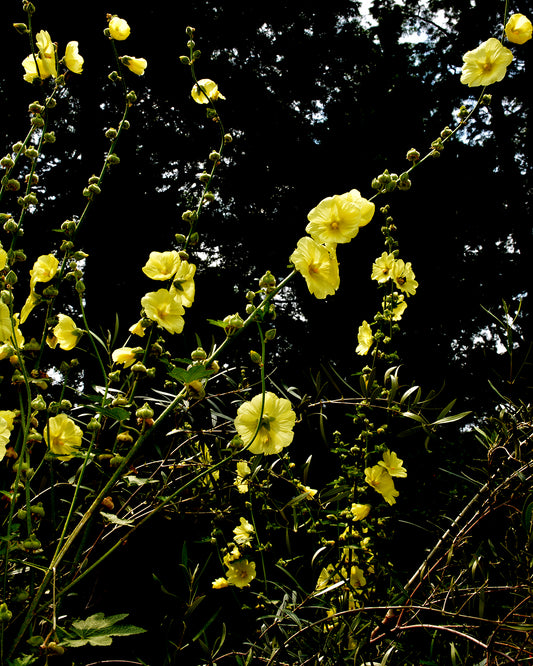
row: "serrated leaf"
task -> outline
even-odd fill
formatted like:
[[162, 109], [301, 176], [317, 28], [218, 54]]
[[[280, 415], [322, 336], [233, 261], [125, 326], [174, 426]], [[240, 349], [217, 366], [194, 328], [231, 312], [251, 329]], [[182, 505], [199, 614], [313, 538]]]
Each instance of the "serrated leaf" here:
[[95, 646], [108, 646], [112, 644], [112, 637], [106, 633], [101, 635], [95, 635], [88, 637], [88, 641], [90, 645]]
[[208, 317], [207, 322], [215, 326], [222, 327], [220, 328], [224, 328], [226, 327], [226, 323], [224, 321], [220, 320], [216, 320], [210, 319]]
[[185, 384], [190, 382], [208, 377], [213, 374], [213, 371], [207, 369], [202, 365], [197, 365], [187, 370], [183, 368], [173, 368], [169, 373], [172, 378]]
[[117, 421], [121, 421], [129, 419], [131, 415], [129, 411], [121, 407], [103, 407], [96, 405], [88, 405], [87, 407], [94, 410], [99, 413], [106, 417], [111, 418]]

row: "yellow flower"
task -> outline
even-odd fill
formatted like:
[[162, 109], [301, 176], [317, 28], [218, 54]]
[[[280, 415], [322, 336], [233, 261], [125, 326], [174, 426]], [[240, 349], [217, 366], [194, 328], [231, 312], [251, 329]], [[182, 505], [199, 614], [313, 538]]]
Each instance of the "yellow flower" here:
[[48, 76], [57, 77], [56, 54], [55, 46], [51, 39], [50, 35], [47, 31], [41, 30], [36, 36], [36, 41], [40, 57], [39, 67], [41, 74], [41, 78], [47, 78]]
[[383, 467], [378, 464], [365, 469], [365, 481], [379, 493], [383, 496], [386, 502], [391, 505], [396, 503], [396, 497], [399, 496], [399, 492], [395, 489], [393, 480], [388, 471]]
[[357, 235], [359, 228], [369, 223], [374, 213], [375, 205], [362, 197], [358, 190], [354, 189], [344, 194], [328, 197], [324, 199], [314, 208], [308, 214], [309, 223], [306, 227], [306, 232], [318, 243], [347, 243]]
[[365, 319], [362, 323], [358, 330], [357, 341], [358, 339], [358, 344], [355, 350], [357, 354], [362, 355], [366, 355], [372, 346], [374, 339], [371, 327]]
[[350, 584], [353, 588], [358, 589], [366, 584], [366, 580], [364, 576], [363, 571], [357, 566], [352, 566], [350, 574]]
[[172, 334], [182, 332], [184, 325], [184, 320], [182, 316], [184, 313], [184, 309], [180, 302], [166, 289], [160, 289], [156, 292], [148, 292], [141, 300], [141, 304], [145, 311], [146, 317], [154, 321], [160, 326]]
[[147, 66], [147, 61], [143, 58], [136, 58], [124, 55], [120, 57], [121, 62], [132, 72], [137, 75], [143, 75], [145, 70]]
[[194, 278], [196, 270], [196, 266], [184, 260], [182, 260], [174, 277], [170, 292], [177, 301], [181, 303], [185, 307], [190, 307], [194, 301], [195, 295], [195, 287]]
[[82, 332], [77, 328], [75, 323], [70, 316], [62, 314], [58, 314], [58, 323], [53, 329], [52, 336], [47, 337], [46, 341], [49, 347], [54, 348], [59, 344], [60, 348], [65, 351], [71, 351], [76, 345]]
[[247, 559], [241, 559], [233, 562], [229, 565], [227, 573], [227, 579], [228, 583], [237, 587], [242, 588], [248, 586], [252, 580], [256, 577], [255, 562], [251, 562], [249, 563]]
[[310, 293], [321, 299], [325, 298], [329, 295], [333, 295], [340, 285], [339, 268], [335, 252], [318, 243], [309, 237], [303, 237], [297, 242], [297, 247], [289, 259], [305, 279]]
[[199, 104], [208, 104], [210, 99], [213, 103], [219, 99], [224, 100], [227, 99], [219, 92], [217, 84], [213, 81], [209, 79], [201, 79], [193, 87], [191, 91], [191, 95], [194, 101]]
[[8, 430], [11, 432], [14, 426], [14, 418], [20, 413], [12, 410], [0, 410], [0, 418], [4, 419], [7, 425]]
[[350, 510], [352, 514], [354, 520], [358, 521], [362, 520], [367, 517], [372, 507], [368, 504], [363, 504], [353, 503]]
[[371, 278], [379, 283], [383, 283], [389, 280], [391, 276], [391, 272], [395, 262], [395, 256], [391, 253], [383, 252], [381, 257], [377, 258], [373, 264]]
[[181, 259], [178, 252], [174, 250], [173, 251], [157, 252], [151, 252], [148, 260], [142, 270], [148, 277], [154, 280], [168, 280], [176, 273], [181, 263]]
[[[405, 302], [405, 298], [403, 294], [398, 294], [397, 292], [393, 292], [394, 304], [392, 311], [392, 321], [398, 321], [402, 319], [403, 314], [407, 307], [407, 303]], [[387, 302], [383, 300], [383, 307], [386, 308], [387, 306]]]
[[62, 413], [49, 419], [48, 423], [43, 432], [44, 438], [51, 452], [57, 455], [60, 460], [70, 460], [75, 452], [81, 445], [82, 441], [82, 430], [66, 414]]
[[29, 55], [22, 61], [22, 65], [25, 71], [23, 78], [26, 82], [31, 83], [37, 78], [47, 78], [43, 75], [44, 71], [40, 56]]
[[247, 462], [243, 461], [237, 462], [237, 476], [234, 484], [237, 488], [238, 492], [242, 494], [247, 492], [249, 487], [248, 482], [244, 479], [251, 474], [251, 470]]
[[111, 38], [118, 41], [122, 41], [128, 38], [130, 34], [130, 27], [126, 21], [122, 19], [117, 16], [112, 16], [108, 24], [109, 31]]
[[522, 44], [532, 38], [533, 26], [530, 20], [524, 15], [518, 13], [512, 15], [509, 19], [505, 27], [505, 32], [508, 39], [510, 41], [517, 44]]
[[40, 302], [41, 298], [33, 289], [30, 293], [23, 306], [20, 315], [20, 322], [24, 323], [29, 315], [36, 305]]
[[407, 477], [407, 473], [406, 469], [402, 466], [403, 460], [398, 458], [396, 452], [386, 451], [383, 454], [383, 460], [378, 462], [378, 466], [379, 465], [386, 469], [391, 477], [398, 477], [403, 478]]
[[228, 568], [232, 562], [241, 558], [241, 554], [238, 548], [233, 543], [231, 551], [228, 552], [224, 555], [223, 560], [224, 563]]
[[84, 60], [82, 56], [79, 54], [77, 41], [70, 41], [67, 45], [65, 51], [64, 62], [68, 69], [74, 73], [81, 74], [82, 72]]
[[117, 349], [112, 352], [112, 359], [114, 363], [124, 364], [124, 368], [128, 368], [135, 362], [137, 357], [137, 353], [143, 350], [140, 348], [123, 347]]
[[513, 59], [513, 55], [511, 51], [502, 45], [500, 41], [495, 38], [490, 38], [481, 44], [475, 49], [464, 54], [463, 59], [464, 63], [462, 67], [461, 83], [468, 85], [469, 87], [480, 86], [485, 86], [502, 80], [506, 73], [506, 69]]
[[3, 248], [2, 244], [0, 242], [0, 271], [4, 269], [6, 267], [7, 261], [7, 253]]
[[50, 254], [46, 255], [41, 255], [36, 261], [30, 271], [30, 289], [33, 290], [37, 282], [48, 282], [56, 275], [59, 264], [58, 259], [53, 255]]
[[129, 332], [140, 337], [144, 337], [145, 333], [144, 334], [144, 329], [142, 325], [142, 320], [140, 320], [136, 323], [129, 327]]
[[239, 546], [246, 545], [248, 546], [251, 545], [251, 537], [255, 530], [252, 524], [248, 522], [245, 518], [241, 517], [240, 520], [240, 525], [236, 527], [233, 531], [235, 535], [234, 540]]
[[4, 458], [6, 451], [7, 445], [9, 441], [11, 432], [9, 428], [5, 419], [0, 416], [0, 460]]
[[212, 583], [212, 588], [215, 589], [221, 589], [225, 588], [229, 586], [229, 584], [226, 578], [222, 577], [215, 579]]
[[235, 427], [245, 446], [249, 445], [249, 451], [254, 454], [274, 455], [278, 453], [292, 442], [294, 436], [293, 429], [297, 414], [292, 410], [290, 400], [279, 398], [272, 392], [266, 392], [264, 396], [264, 404], [262, 413], [263, 394], [258, 394], [250, 401], [241, 404], [237, 411], [237, 416], [235, 420]]
[[405, 262], [399, 258], [395, 263], [391, 273], [392, 278], [399, 289], [407, 294], [407, 296], [414, 295], [418, 286], [418, 282], [415, 279], [415, 275], [411, 266], [411, 262]]

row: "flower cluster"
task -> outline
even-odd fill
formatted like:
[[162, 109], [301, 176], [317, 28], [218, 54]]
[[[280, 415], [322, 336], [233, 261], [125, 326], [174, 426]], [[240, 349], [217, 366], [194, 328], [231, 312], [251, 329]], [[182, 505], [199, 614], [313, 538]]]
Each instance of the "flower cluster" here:
[[[151, 252], [148, 260], [142, 270], [151, 279], [157, 281], [172, 281], [170, 287], [147, 293], [142, 297], [141, 302], [145, 317], [172, 334], [182, 332], [184, 325], [184, 308], [192, 305], [195, 295], [194, 277], [196, 270], [196, 266], [181, 257], [176, 250], [161, 252]], [[141, 321], [129, 328], [130, 332], [142, 337], [144, 333], [144, 328]]]
[[[507, 68], [514, 58], [513, 53], [507, 48], [502, 45], [501, 41], [495, 38], [490, 38], [474, 49], [464, 54], [461, 78], [461, 82], [469, 87], [486, 86], [500, 81], [505, 77]], [[505, 35], [511, 43], [522, 44], [532, 38], [533, 27], [531, 21], [522, 14], [512, 14], [505, 27]]]
[[[32, 83], [37, 79], [43, 80], [51, 77], [55, 79], [58, 75], [57, 45], [52, 41], [49, 32], [42, 30], [36, 34], [36, 42], [37, 52], [31, 54], [24, 59], [22, 63], [25, 73], [23, 77], [25, 81]], [[64, 56], [60, 62], [64, 63], [68, 70], [74, 73], [78, 74], [82, 73], [84, 58], [79, 54], [77, 41], [69, 41], [66, 47]]]
[[393, 477], [404, 478], [407, 476], [407, 472], [403, 465], [403, 460], [399, 459], [395, 452], [385, 451], [382, 460], [372, 467], [368, 467], [364, 470], [366, 483], [383, 496], [386, 502], [391, 505], [395, 503], [399, 494], [394, 485]]
[[250, 562], [247, 558], [243, 557], [240, 548], [250, 548], [252, 544], [252, 538], [255, 532], [254, 526], [242, 516], [240, 519], [240, 525], [233, 530], [234, 536], [233, 542], [229, 543], [226, 548], [226, 552], [223, 558], [223, 562], [226, 567], [226, 576], [215, 579], [212, 584], [213, 589], [222, 589], [231, 585], [240, 588], [249, 586], [251, 581], [256, 577], [256, 567], [255, 562]]
[[333, 295], [340, 285], [339, 268], [336, 253], [337, 244], [350, 242], [359, 232], [360, 227], [367, 225], [372, 219], [375, 208], [374, 204], [362, 197], [358, 190], [354, 189], [346, 193], [325, 198], [307, 214], [309, 222], [305, 231], [310, 235], [300, 239], [290, 259], [295, 268], [305, 279], [310, 293], [320, 299]]

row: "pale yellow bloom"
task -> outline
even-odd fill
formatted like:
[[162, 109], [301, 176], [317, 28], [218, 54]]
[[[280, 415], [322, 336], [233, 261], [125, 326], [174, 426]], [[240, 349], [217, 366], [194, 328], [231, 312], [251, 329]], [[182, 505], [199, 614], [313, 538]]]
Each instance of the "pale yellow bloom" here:
[[309, 237], [303, 237], [297, 242], [297, 247], [289, 259], [305, 279], [310, 293], [320, 299], [325, 298], [329, 295], [333, 295], [340, 285], [339, 267], [335, 252], [318, 243]]
[[121, 347], [123, 348], [118, 348], [112, 352], [112, 359], [114, 363], [123, 364], [125, 369], [129, 367], [135, 363], [138, 353], [143, 350], [138, 347], [134, 348], [128, 347]]
[[243, 461], [237, 462], [237, 476], [234, 484], [237, 488], [238, 492], [242, 494], [248, 492], [249, 485], [247, 481], [245, 481], [246, 477], [251, 474], [251, 470], [247, 462]]
[[121, 62], [133, 73], [137, 75], [143, 75], [148, 63], [145, 58], [137, 58], [125, 55], [120, 58]]
[[[407, 303], [405, 302], [405, 298], [403, 294], [398, 294], [397, 292], [393, 292], [395, 303], [394, 307], [392, 309], [392, 320], [397, 321], [401, 320], [402, 316], [407, 307]], [[384, 300], [383, 305], [385, 309], [386, 304]]]
[[58, 314], [58, 323], [53, 329], [52, 336], [47, 337], [46, 342], [51, 348], [55, 348], [58, 344], [61, 349], [65, 351], [70, 351], [77, 345], [81, 332], [76, 326], [76, 324], [70, 316], [62, 314]]
[[178, 252], [174, 250], [171, 251], [159, 252], [154, 251], [150, 253], [149, 258], [142, 270], [148, 277], [154, 280], [167, 280], [174, 276], [178, 269], [181, 263], [181, 259]]
[[398, 458], [396, 452], [386, 451], [383, 454], [383, 460], [376, 463], [381, 466], [387, 470], [391, 477], [398, 477], [403, 478], [407, 477], [407, 472], [403, 466], [403, 460]]
[[240, 546], [244, 545], [248, 546], [251, 545], [251, 538], [255, 530], [252, 524], [248, 522], [245, 518], [241, 517], [240, 520], [240, 525], [233, 530], [235, 543]]
[[219, 99], [224, 100], [227, 99], [219, 92], [217, 84], [213, 81], [209, 79], [201, 79], [193, 87], [191, 91], [191, 95], [194, 101], [199, 104], [208, 104], [210, 99], [213, 103]]
[[375, 280], [379, 283], [383, 283], [389, 280], [391, 276], [391, 272], [394, 266], [395, 262], [394, 254], [385, 252], [383, 252], [381, 257], [377, 258], [373, 264], [372, 269], [371, 279]]
[[57, 455], [60, 460], [68, 460], [72, 458], [77, 449], [81, 446], [83, 433], [80, 427], [75, 424], [66, 414], [62, 413], [49, 419], [48, 423], [43, 432], [44, 438], [51, 452]]
[[39, 282], [47, 283], [56, 275], [58, 269], [59, 263], [57, 258], [51, 254], [39, 256], [30, 272], [30, 289], [34, 290], [36, 284]]
[[470, 87], [489, 85], [502, 80], [506, 73], [506, 69], [513, 59], [513, 55], [511, 51], [502, 45], [500, 41], [495, 38], [490, 38], [474, 49], [464, 54], [463, 59], [464, 63], [462, 67], [461, 83], [468, 85]]
[[241, 559], [233, 562], [229, 565], [226, 578], [229, 584], [234, 585], [239, 588], [249, 586], [250, 582], [256, 577], [255, 562], [251, 562], [249, 563], [247, 559]]
[[136, 323], [129, 327], [129, 332], [140, 337], [144, 337], [145, 334], [144, 329], [142, 325], [142, 320], [140, 320]]
[[48, 76], [57, 77], [56, 54], [55, 45], [52, 41], [48, 31], [41, 30], [36, 36], [36, 41], [40, 56], [39, 68], [41, 72], [41, 78], [47, 78]]
[[0, 418], [4, 419], [7, 425], [8, 430], [11, 432], [14, 426], [14, 418], [20, 413], [12, 410], [0, 410]]
[[266, 392], [264, 396], [264, 403], [262, 411], [263, 397], [262, 393], [257, 395], [251, 400], [240, 405], [235, 422], [235, 427], [244, 444], [252, 454], [259, 454], [272, 455], [278, 453], [292, 442], [294, 436], [293, 429], [296, 419], [296, 413], [292, 410], [290, 400], [279, 398], [272, 392]]
[[11, 341], [13, 334], [13, 328], [14, 326], [9, 307], [4, 303], [0, 301], [0, 342], [5, 343]]
[[170, 291], [174, 298], [180, 302], [185, 307], [190, 307], [194, 301], [195, 295], [195, 287], [194, 278], [197, 266], [184, 260], [182, 260], [174, 277]]
[[388, 504], [392, 505], [396, 503], [396, 497], [399, 496], [399, 492], [395, 489], [393, 480], [388, 471], [383, 467], [378, 464], [364, 469], [365, 475], [365, 481], [379, 493], [380, 493]]
[[160, 326], [172, 334], [182, 332], [184, 324], [184, 320], [182, 316], [184, 313], [184, 309], [181, 303], [166, 289], [161, 289], [156, 292], [148, 292], [141, 300], [141, 304], [145, 311], [146, 317], [154, 321]]
[[353, 588], [357, 589], [365, 585], [366, 581], [363, 571], [357, 566], [352, 566], [350, 574], [350, 584]]
[[0, 461], [4, 458], [6, 451], [7, 445], [9, 441], [11, 432], [9, 428], [5, 419], [0, 416]]
[[109, 21], [108, 28], [109, 28], [110, 36], [114, 39], [118, 41], [122, 41], [128, 38], [131, 32], [130, 27], [126, 21], [122, 19], [117, 16], [113, 16]]
[[231, 562], [232, 562], [241, 558], [241, 554], [238, 548], [238, 547], [233, 544], [232, 549], [225, 554], [223, 558], [223, 561], [226, 566], [229, 566]]
[[212, 588], [215, 589], [221, 589], [225, 588], [229, 586], [227, 579], [223, 577], [219, 577], [212, 582]]
[[512, 15], [509, 19], [505, 27], [505, 32], [508, 39], [510, 41], [517, 44], [522, 44], [532, 38], [533, 26], [530, 20], [524, 15], [518, 13]]
[[77, 74], [81, 74], [82, 72], [84, 61], [83, 57], [79, 54], [77, 41], [71, 41], [66, 45], [64, 60], [65, 64], [70, 71]]
[[29, 55], [22, 61], [22, 65], [25, 71], [23, 78], [26, 82], [31, 83], [37, 78], [47, 78], [44, 75], [44, 67], [41, 60], [40, 56]]
[[7, 261], [7, 253], [3, 248], [2, 244], [0, 242], [0, 270], [2, 270], [6, 267]]
[[358, 190], [354, 189], [344, 194], [328, 197], [324, 199], [314, 208], [308, 214], [309, 223], [306, 227], [306, 232], [318, 243], [347, 243], [357, 235], [359, 228], [369, 223], [373, 216], [375, 208], [374, 204], [363, 198]]
[[412, 269], [411, 262], [405, 262], [399, 258], [395, 263], [391, 272], [391, 276], [398, 288], [403, 292], [407, 294], [407, 296], [414, 295], [418, 286], [418, 283], [415, 279], [415, 275]]
[[301, 493], [306, 493], [307, 496], [306, 499], [313, 499], [314, 497], [317, 493], [317, 489], [314, 489], [306, 485], [299, 483], [298, 484], [297, 483], [299, 489]]
[[367, 504], [352, 503], [350, 511], [352, 514], [354, 521], [358, 521], [362, 520], [367, 517], [371, 509], [371, 505]]
[[362, 323], [358, 330], [357, 341], [358, 339], [358, 344], [355, 350], [357, 354], [362, 355], [366, 355], [369, 351], [372, 346], [374, 339], [371, 327], [365, 319]]
[[30, 293], [23, 306], [20, 315], [20, 322], [24, 323], [29, 315], [36, 305], [40, 302], [41, 298], [33, 289]]

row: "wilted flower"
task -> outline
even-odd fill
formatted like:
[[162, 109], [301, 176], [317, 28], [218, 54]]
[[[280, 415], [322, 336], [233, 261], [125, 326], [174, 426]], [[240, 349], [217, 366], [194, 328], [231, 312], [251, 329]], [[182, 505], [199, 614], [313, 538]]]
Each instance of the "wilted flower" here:
[[212, 588], [215, 589], [221, 589], [225, 588], [229, 586], [228, 580], [227, 579], [223, 577], [219, 577], [212, 582]]
[[240, 525], [236, 527], [233, 531], [234, 535], [235, 535], [234, 540], [239, 546], [251, 544], [251, 537], [255, 530], [252, 524], [248, 522], [245, 518], [241, 517], [240, 520]]
[[57, 455], [60, 460], [68, 460], [72, 458], [75, 451], [81, 446], [82, 438], [82, 430], [66, 414], [62, 413], [50, 418], [43, 432], [44, 438], [51, 452]]
[[411, 262], [405, 262], [399, 258], [395, 263], [392, 270], [391, 275], [392, 278], [399, 289], [407, 294], [407, 296], [414, 295], [418, 286], [418, 282], [415, 279], [415, 275], [412, 269]]
[[237, 587], [242, 588], [248, 586], [252, 580], [256, 577], [255, 562], [251, 562], [249, 563], [247, 559], [241, 559], [233, 561], [228, 565], [227, 578], [228, 583]]
[[170, 333], [181, 333], [184, 325], [184, 320], [182, 316], [184, 313], [184, 309], [180, 302], [166, 289], [161, 289], [156, 292], [148, 292], [141, 300], [141, 304], [145, 311], [147, 317], [151, 319]]
[[372, 346], [374, 339], [371, 327], [365, 319], [362, 323], [358, 330], [357, 341], [358, 339], [358, 344], [355, 350], [357, 354], [362, 355], [366, 355]]
[[364, 469], [365, 475], [365, 481], [379, 493], [380, 493], [388, 504], [392, 505], [396, 503], [396, 497], [399, 496], [399, 492], [395, 489], [393, 480], [388, 471], [383, 467], [378, 464]]
[[513, 55], [511, 51], [502, 45], [500, 41], [495, 38], [490, 38], [474, 49], [464, 54], [463, 59], [464, 63], [462, 67], [461, 83], [468, 85], [469, 87], [480, 86], [485, 86], [502, 80], [506, 73], [506, 69], [513, 59]]
[[517, 44], [522, 44], [532, 38], [533, 26], [530, 20], [524, 15], [518, 13], [512, 15], [509, 19], [505, 27], [505, 32], [508, 39], [510, 41]]
[[194, 101], [199, 104], [208, 104], [210, 99], [213, 103], [219, 99], [224, 100], [227, 99], [219, 92], [217, 84], [213, 81], [209, 79], [201, 79], [193, 87], [191, 91], [191, 95]]
[[118, 41], [122, 41], [128, 38], [130, 34], [130, 27], [126, 21], [122, 19], [117, 16], [112, 16], [109, 21], [108, 25], [110, 36], [114, 39]]
[[383, 454], [383, 460], [376, 463], [381, 466], [387, 470], [391, 477], [397, 477], [404, 478], [407, 476], [407, 472], [403, 466], [403, 460], [398, 458], [396, 453], [387, 450]]
[[292, 442], [294, 436], [293, 429], [297, 417], [288, 399], [278, 398], [273, 392], [265, 392], [264, 397], [264, 406], [262, 393], [257, 395], [250, 401], [244, 403], [238, 408], [235, 423], [235, 427], [245, 446], [249, 445], [249, 451], [254, 454], [263, 453], [267, 455], [277, 454]]
[[289, 259], [305, 279], [310, 293], [321, 299], [334, 294], [340, 284], [338, 261], [334, 250], [328, 248], [309, 237], [303, 237], [297, 242], [297, 247]]
[[142, 320], [139, 320], [139, 321], [128, 328], [129, 332], [140, 337], [144, 337], [145, 334], [144, 329], [142, 325]]
[[124, 55], [120, 59], [123, 64], [133, 73], [137, 75], [143, 75], [145, 70], [147, 66], [147, 61], [143, 58], [136, 58]]
[[79, 54], [77, 41], [70, 41], [67, 45], [65, 51], [64, 62], [68, 69], [74, 73], [81, 74], [82, 72], [84, 60], [82, 56]]
[[344, 194], [328, 197], [324, 199], [314, 208], [308, 214], [309, 223], [306, 227], [306, 232], [318, 243], [347, 243], [357, 235], [359, 228], [369, 223], [373, 216], [375, 208], [374, 204], [363, 198], [358, 190], [354, 189]]

